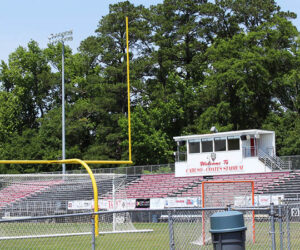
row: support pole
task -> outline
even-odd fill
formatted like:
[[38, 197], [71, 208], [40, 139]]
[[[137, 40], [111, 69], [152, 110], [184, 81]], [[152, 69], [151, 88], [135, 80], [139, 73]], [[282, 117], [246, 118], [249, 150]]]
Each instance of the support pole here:
[[169, 210], [168, 213], [168, 220], [169, 232], [169, 236], [170, 250], [175, 250], [174, 236], [173, 223], [172, 211]]
[[271, 228], [270, 232], [272, 241], [272, 250], [276, 250], [276, 246], [275, 231], [275, 216], [274, 205], [272, 202], [270, 205], [270, 216]]
[[290, 208], [288, 204], [285, 205], [286, 213], [286, 224], [287, 230], [286, 228], [287, 232], [287, 249], [289, 250], [291, 249], [290, 236]]
[[95, 250], [95, 220], [93, 215], [91, 219], [92, 227], [92, 250]]
[[[65, 94], [64, 77], [64, 43], [62, 40], [62, 92], [61, 90], [62, 96], [62, 160], [65, 160]], [[62, 174], [65, 174], [66, 172], [66, 166], [64, 162], [62, 165]]]
[[283, 250], [283, 218], [282, 220], [283, 215], [282, 211], [282, 207], [281, 203], [278, 207], [278, 217], [279, 225], [280, 241], [280, 249]]
[[[116, 206], [115, 195], [115, 188], [114, 177], [114, 173], [113, 175], [112, 186], [112, 190], [113, 206], [113, 211], [116, 210]], [[113, 216], [113, 232], [117, 231], [116, 230], [116, 214], [114, 211]]]

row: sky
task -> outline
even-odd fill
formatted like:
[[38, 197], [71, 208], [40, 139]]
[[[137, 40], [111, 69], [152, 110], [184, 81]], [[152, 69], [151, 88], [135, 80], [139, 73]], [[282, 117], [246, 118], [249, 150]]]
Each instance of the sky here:
[[[28, 43], [31, 39], [36, 41], [41, 48], [46, 48], [49, 35], [66, 31], [73, 30], [73, 41], [67, 43], [72, 49], [74, 53], [76, 53], [81, 41], [89, 36], [94, 35], [99, 21], [101, 18], [109, 13], [109, 5], [114, 4], [122, 0], [1, 0], [0, 15], [0, 60], [7, 61], [9, 54], [15, 51], [18, 46], [26, 47]], [[299, 17], [293, 22], [300, 31], [300, 1], [294, 0], [276, 0], [280, 7], [281, 5], [282, 10], [290, 10], [296, 13]], [[135, 5], [143, 5], [147, 7], [163, 2], [163, 0], [129, 0]]]

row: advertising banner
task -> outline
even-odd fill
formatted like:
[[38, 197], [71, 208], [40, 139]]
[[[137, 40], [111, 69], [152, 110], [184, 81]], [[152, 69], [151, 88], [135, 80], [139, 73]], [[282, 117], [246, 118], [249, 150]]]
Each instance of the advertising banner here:
[[[113, 200], [109, 199], [105, 200], [100, 200], [98, 201], [99, 209], [104, 210], [118, 210], [135, 209], [136, 201], [135, 199], [116, 199], [113, 203]], [[94, 209], [94, 202], [91, 200], [77, 200], [73, 201], [68, 201], [68, 209], [71, 210], [90, 210]]]
[[136, 199], [136, 206], [134, 207], [139, 208], [150, 208], [150, 199]]
[[69, 201], [68, 204], [68, 210], [91, 210], [93, 206], [93, 201], [89, 200], [77, 200], [73, 201]]
[[163, 198], [153, 198], [151, 199], [150, 200], [150, 209], [164, 209], [165, 201], [165, 199]]
[[165, 208], [179, 208], [196, 207], [200, 207], [200, 199], [196, 197], [190, 197], [192, 198], [186, 197], [175, 197], [173, 198], [165, 198]]

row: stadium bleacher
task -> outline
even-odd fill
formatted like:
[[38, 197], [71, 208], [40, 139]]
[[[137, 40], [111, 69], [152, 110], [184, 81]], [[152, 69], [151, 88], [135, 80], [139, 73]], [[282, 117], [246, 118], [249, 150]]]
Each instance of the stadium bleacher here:
[[[160, 174], [142, 175], [140, 179], [134, 183], [127, 185], [127, 198], [154, 198], [175, 197], [177, 196], [182, 197], [186, 197], [201, 196], [201, 183], [204, 179], [204, 176], [188, 177], [175, 177], [174, 173], [170, 174]], [[217, 181], [240, 180], [254, 180], [255, 184], [255, 193], [262, 193], [271, 188], [275, 184], [277, 184], [289, 178], [293, 178], [290, 171], [282, 171], [280, 172], [254, 173], [250, 174], [228, 175], [214, 175], [213, 180]], [[300, 174], [299, 179], [300, 181]]]
[[[53, 181], [32, 181], [28, 182], [12, 183], [4, 188], [0, 189], [0, 210], [0, 215], [7, 211], [14, 215], [21, 216], [27, 215], [30, 211], [34, 216], [59, 213], [65, 213], [68, 205], [68, 201], [77, 200], [91, 200], [94, 198], [93, 193], [93, 189], [90, 180], [85, 181], [79, 180], [75, 182], [72, 176], [72, 181], [62, 179]], [[96, 183], [97, 183], [99, 199], [104, 197], [107, 198], [111, 196], [112, 184], [112, 179], [96, 179]], [[134, 181], [140, 177], [138, 176], [126, 176], [120, 181], [126, 184]], [[114, 179], [117, 184], [118, 182], [118, 176]]]
[[295, 198], [299, 199], [300, 189], [300, 171], [295, 170], [297, 171], [291, 171], [289, 175], [274, 181], [273, 183], [268, 186], [264, 187], [260, 192], [266, 194], [285, 194], [285, 198]]
[[45, 181], [41, 182], [41, 181], [34, 182], [30, 181], [32, 182], [14, 183], [0, 190], [0, 207], [2, 207], [10, 203], [15, 202], [19, 200], [27, 198], [38, 193], [42, 193], [54, 186], [62, 182], [60, 181]]
[[[81, 182], [69, 183], [61, 179], [62, 180], [38, 182], [28, 182], [21, 184], [16, 183], [5, 187], [0, 190], [0, 209], [8, 211], [10, 208], [16, 210], [23, 211], [26, 206], [28, 212], [28, 204], [33, 203], [37, 204], [40, 202], [40, 207], [44, 206], [42, 202], [47, 202], [49, 213], [65, 209], [66, 211], [68, 201], [73, 200], [93, 200], [93, 190], [90, 182], [80, 183]], [[201, 196], [201, 182], [208, 179], [202, 176], [188, 177], [175, 177], [174, 173], [156, 174], [132, 175], [126, 176], [125, 187], [126, 199], [181, 197], [197, 197]], [[258, 173], [231, 175], [217, 175], [208, 177], [214, 181], [247, 180], [253, 180], [255, 183], [255, 194], [274, 194], [278, 193], [283, 194], [300, 193], [300, 172], [292, 171], [276, 172]], [[97, 183], [100, 198], [111, 199], [112, 180], [102, 180]], [[41, 213], [45, 213], [44, 209]]]

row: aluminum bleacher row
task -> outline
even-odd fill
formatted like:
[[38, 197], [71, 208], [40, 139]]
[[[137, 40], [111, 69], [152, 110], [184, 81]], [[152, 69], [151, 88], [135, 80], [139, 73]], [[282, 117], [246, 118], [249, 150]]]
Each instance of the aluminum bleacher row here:
[[[53, 181], [35, 182], [31, 181], [22, 184], [18, 183], [11, 184], [0, 189], [0, 210], [6, 208], [13, 207], [22, 209], [31, 202], [53, 202], [55, 209], [59, 209], [57, 204], [61, 204], [62, 209], [66, 209], [66, 202], [72, 200], [93, 200], [93, 192], [91, 183], [66, 183], [62, 180]], [[201, 194], [201, 183], [205, 180], [203, 176], [189, 177], [175, 177], [175, 173], [169, 174], [149, 174], [129, 176], [126, 177], [126, 198], [130, 199], [147, 198], [182, 197], [199, 197]], [[287, 171], [285, 172], [276, 172], [248, 174], [230, 175], [219, 175], [213, 176], [213, 181], [240, 180], [253, 180], [255, 183], [255, 194], [272, 193], [300, 193], [300, 172], [292, 171], [294, 172]], [[111, 180], [103, 181], [97, 183], [99, 193], [99, 197], [111, 197], [112, 184]]]
[[47, 188], [48, 189], [61, 183], [61, 181], [38, 181], [34, 182], [30, 181], [29, 182], [21, 183], [14, 183], [5, 187], [0, 190], [0, 208], [6, 205], [7, 204], [14, 202], [21, 199], [25, 197], [28, 197], [40, 192], [40, 193], [47, 192]]
[[[191, 177], [175, 177], [174, 173], [170, 174], [160, 174], [142, 175], [141, 178], [132, 183], [127, 186], [127, 198], [149, 198], [180, 197], [186, 197], [201, 196], [201, 182], [205, 180], [203, 176]], [[291, 175], [291, 172], [287, 171], [285, 172], [254, 173], [252, 174], [226, 175], [217, 175], [213, 177], [214, 181], [246, 180], [253, 180], [255, 183], [255, 193], [262, 193], [268, 191], [274, 185], [278, 185], [285, 180], [290, 178], [294, 178], [294, 175]]]
[[283, 194], [285, 195], [285, 199], [290, 199], [288, 198], [300, 200], [300, 171], [292, 171], [290, 175], [284, 178], [280, 178], [279, 180], [275, 180], [273, 184], [263, 188], [264, 189], [260, 191], [263, 193], [274, 194]]
[[[36, 211], [35, 216], [44, 215], [45, 209], [51, 214], [61, 212], [67, 208], [68, 201], [77, 200], [91, 200], [94, 198], [92, 185], [90, 181], [86, 182], [76, 182], [60, 179], [61, 180], [49, 181], [34, 181], [14, 182], [9, 184], [1, 189], [0, 190], [0, 210], [5, 211], [10, 211], [11, 214], [17, 214], [21, 216], [32, 208]], [[98, 179], [97, 184], [99, 198], [106, 196], [111, 193], [112, 187], [112, 179]], [[139, 178], [138, 176], [132, 176], [120, 181], [125, 181], [125, 184]], [[118, 182], [116, 177], [114, 182]], [[37, 211], [41, 207], [41, 211]]]

